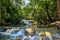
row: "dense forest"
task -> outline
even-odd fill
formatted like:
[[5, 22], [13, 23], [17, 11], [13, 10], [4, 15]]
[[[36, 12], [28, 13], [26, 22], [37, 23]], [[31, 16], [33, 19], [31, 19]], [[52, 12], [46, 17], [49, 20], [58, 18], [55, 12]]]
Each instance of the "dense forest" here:
[[[27, 3], [27, 5], [24, 0], [0, 0], [0, 26], [16, 26], [21, 20], [25, 18], [26, 19], [30, 20], [34, 20], [37, 21], [37, 27], [40, 27], [42, 25], [48, 25], [48, 27], [50, 27], [55, 26], [59, 28], [59, 26], [58, 26], [60, 23], [60, 0], [29, 0]], [[19, 25], [18, 24], [18, 26], [19, 26]]]

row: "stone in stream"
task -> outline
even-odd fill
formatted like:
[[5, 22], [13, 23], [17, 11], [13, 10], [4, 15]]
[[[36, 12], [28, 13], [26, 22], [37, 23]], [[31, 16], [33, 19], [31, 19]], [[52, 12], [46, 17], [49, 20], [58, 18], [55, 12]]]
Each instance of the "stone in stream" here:
[[31, 28], [26, 28], [25, 31], [25, 35], [32, 35], [30, 36], [36, 35], [36, 31]]
[[39, 37], [39, 40], [53, 40], [52, 36], [50, 32], [40, 32], [38, 33]]
[[36, 31], [31, 28], [26, 28], [25, 31], [25, 35], [24, 40], [25, 38], [28, 39], [29, 37], [29, 40], [37, 40], [37, 36]]

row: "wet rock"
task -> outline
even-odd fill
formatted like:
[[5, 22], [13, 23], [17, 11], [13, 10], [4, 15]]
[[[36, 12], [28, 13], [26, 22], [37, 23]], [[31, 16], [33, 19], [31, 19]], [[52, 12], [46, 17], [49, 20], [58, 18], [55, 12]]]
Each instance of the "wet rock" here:
[[40, 32], [38, 33], [39, 39], [40, 40], [53, 40], [52, 36], [50, 32]]

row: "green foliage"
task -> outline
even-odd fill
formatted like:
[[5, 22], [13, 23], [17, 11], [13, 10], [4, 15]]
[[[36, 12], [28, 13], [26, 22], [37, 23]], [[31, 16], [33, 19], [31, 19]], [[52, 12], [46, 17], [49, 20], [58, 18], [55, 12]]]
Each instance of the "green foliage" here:
[[1, 0], [1, 14], [0, 12], [1, 16], [0, 21], [0, 25], [4, 26], [4, 25], [8, 26], [6, 25], [14, 25], [22, 19], [23, 18], [19, 15], [18, 10], [15, 6], [14, 8], [12, 1], [11, 3], [12, 0]]
[[[33, 19], [37, 21], [39, 24], [42, 19], [42, 23], [43, 21], [45, 23], [48, 19], [47, 11], [48, 9], [48, 14], [50, 14], [53, 19], [56, 19], [56, 15], [57, 17], [55, 10], [56, 12], [55, 7], [56, 9], [55, 4], [55, 0], [30, 0], [30, 3], [27, 4], [26, 7], [21, 8], [21, 7], [23, 4], [22, 0], [15, 0], [15, 3], [13, 3], [13, 0], [1, 0], [1, 5], [0, 5], [1, 7], [1, 11], [0, 16], [1, 14], [0, 19], [0, 25], [15, 25], [19, 22], [22, 21], [20, 20], [24, 18], [29, 19]], [[47, 10], [46, 8], [47, 6]], [[53, 13], [54, 13], [54, 14], [53, 15]]]

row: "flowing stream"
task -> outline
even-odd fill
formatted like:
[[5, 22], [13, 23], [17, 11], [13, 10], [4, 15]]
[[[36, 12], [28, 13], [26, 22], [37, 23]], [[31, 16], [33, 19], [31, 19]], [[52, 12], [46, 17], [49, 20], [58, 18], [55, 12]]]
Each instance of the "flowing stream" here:
[[[32, 27], [30, 27], [31, 26], [32, 26], [31, 23], [29, 22], [29, 20], [26, 20], [24, 19], [19, 23], [24, 22], [26, 25], [24, 28], [17, 27], [15, 28], [14, 26], [13, 28], [0, 28], [0, 40], [60, 40], [60, 33], [57, 33], [57, 30], [54, 29], [48, 29], [48, 28], [32, 28]], [[29, 26], [29, 27], [28, 27]]]
[[[0, 38], [1, 40], [4, 40], [4, 38], [1, 35], [3, 35], [3, 36], [7, 37], [6, 40], [8, 40], [8, 36], [10, 40], [13, 39], [13, 40], [55, 40], [53, 37], [55, 37], [56, 38], [56, 40], [59, 40], [60, 39], [60, 34], [55, 31], [55, 30], [51, 30], [46, 28], [40, 28], [40, 29], [38, 28], [38, 29], [32, 30], [33, 32], [32, 32], [29, 34], [28, 32], [26, 32], [26, 28], [21, 28], [16, 31], [16, 29], [13, 28], [10, 30], [11, 33], [8, 32], [2, 32], [0, 29], [1, 32], [0, 32]], [[11, 32], [12, 29], [14, 30]], [[1, 37], [3, 38], [1, 39]], [[28, 31], [29, 31], [29, 28]], [[30, 28], [30, 29], [32, 29]], [[8, 30], [8, 29], [7, 29]], [[39, 29], [39, 30], [38, 29]]]

